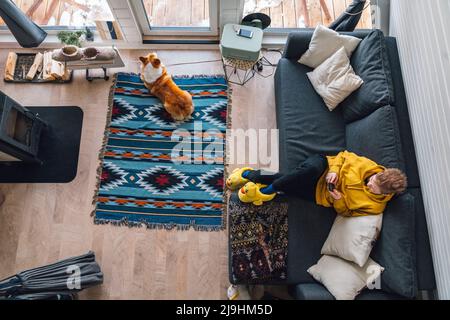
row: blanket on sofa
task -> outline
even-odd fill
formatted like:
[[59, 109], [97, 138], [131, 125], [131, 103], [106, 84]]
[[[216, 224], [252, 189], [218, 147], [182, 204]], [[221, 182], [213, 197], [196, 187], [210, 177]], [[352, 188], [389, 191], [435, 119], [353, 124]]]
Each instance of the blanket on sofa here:
[[257, 284], [269, 281], [285, 280], [287, 275], [288, 231], [288, 217], [287, 212], [288, 207], [287, 203], [273, 202], [264, 205], [260, 207], [230, 200], [228, 209], [230, 220], [231, 262], [233, 281], [240, 283]]

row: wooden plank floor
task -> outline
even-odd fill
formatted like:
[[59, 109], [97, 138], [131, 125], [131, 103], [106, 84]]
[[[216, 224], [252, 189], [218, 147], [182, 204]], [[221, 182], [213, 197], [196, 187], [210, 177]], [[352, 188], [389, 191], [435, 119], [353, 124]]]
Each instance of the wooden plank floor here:
[[[90, 213], [93, 209], [92, 202], [96, 181], [97, 159], [103, 137], [109, 93], [111, 82], [97, 81], [90, 83], [85, 80], [83, 72], [76, 72], [73, 83], [66, 85], [7, 84], [0, 80], [0, 89], [25, 106], [47, 106], [79, 105], [85, 112], [77, 179], [68, 184], [16, 184], [0, 185], [0, 191], [6, 195], [6, 201], [0, 209], [0, 279], [26, 269], [48, 264], [64, 258], [85, 253], [89, 250], [95, 251], [105, 276], [103, 286], [87, 290], [81, 294], [81, 298], [100, 299], [225, 299], [228, 285], [228, 268], [227, 231], [217, 232], [173, 231], [94, 225]], [[273, 76], [266, 79], [256, 77], [244, 87], [233, 87], [233, 128], [271, 129], [276, 127]], [[219, 51], [157, 51], [166, 65], [177, 63], [220, 59]], [[210, 74], [223, 73], [220, 61], [205, 64], [183, 65], [168, 67], [171, 74]], [[139, 72], [137, 56], [148, 52], [123, 50], [126, 66], [122, 71]], [[0, 53], [0, 61], [6, 61], [8, 50], [2, 49]], [[4, 66], [0, 64], [0, 74], [4, 73]]]

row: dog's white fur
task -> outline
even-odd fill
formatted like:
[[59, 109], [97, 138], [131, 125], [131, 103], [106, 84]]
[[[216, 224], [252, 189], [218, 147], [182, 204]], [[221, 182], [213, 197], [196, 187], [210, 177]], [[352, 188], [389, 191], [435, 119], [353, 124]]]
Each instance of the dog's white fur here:
[[143, 74], [144, 79], [146, 83], [152, 84], [155, 82], [162, 76], [163, 72], [163, 67], [162, 63], [159, 67], [160, 68], [154, 68], [152, 64], [150, 62], [145, 68]]

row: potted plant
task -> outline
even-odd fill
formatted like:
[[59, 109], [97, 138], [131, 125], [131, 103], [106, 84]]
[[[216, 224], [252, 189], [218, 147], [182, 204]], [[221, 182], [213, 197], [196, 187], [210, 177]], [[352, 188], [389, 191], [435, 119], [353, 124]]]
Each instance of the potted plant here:
[[60, 31], [57, 35], [58, 39], [64, 44], [67, 45], [71, 45], [79, 47], [81, 47], [81, 38], [84, 34], [85, 36], [85, 31]]

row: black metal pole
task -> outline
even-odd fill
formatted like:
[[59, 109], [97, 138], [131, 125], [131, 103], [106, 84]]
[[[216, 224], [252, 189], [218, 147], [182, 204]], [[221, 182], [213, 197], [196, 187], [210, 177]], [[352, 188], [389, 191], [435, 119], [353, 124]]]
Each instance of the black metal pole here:
[[32, 48], [37, 47], [46, 39], [47, 33], [30, 19], [10, 0], [2, 0], [0, 3], [0, 15], [5, 22], [9, 29], [16, 39], [21, 46], [27, 48]]

